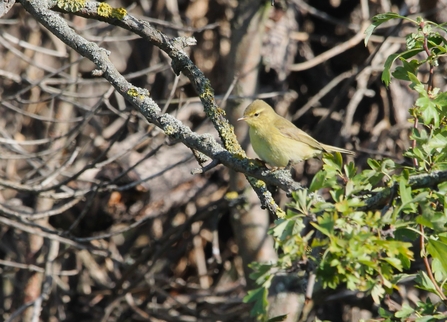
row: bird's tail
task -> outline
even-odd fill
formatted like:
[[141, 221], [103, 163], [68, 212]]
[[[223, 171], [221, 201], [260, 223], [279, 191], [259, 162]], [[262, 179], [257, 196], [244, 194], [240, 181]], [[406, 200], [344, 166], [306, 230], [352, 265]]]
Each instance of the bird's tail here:
[[338, 152], [351, 155], [355, 155], [355, 152], [348, 150], [332, 146], [323, 144], [321, 144], [321, 145], [326, 152]]

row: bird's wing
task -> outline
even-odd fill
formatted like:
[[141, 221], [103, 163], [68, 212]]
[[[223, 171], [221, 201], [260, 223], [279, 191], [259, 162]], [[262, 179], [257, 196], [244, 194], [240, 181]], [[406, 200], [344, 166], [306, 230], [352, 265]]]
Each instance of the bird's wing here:
[[[321, 150], [325, 150], [325, 149], [320, 143], [305, 132], [298, 128], [292, 123], [289, 121], [285, 119], [284, 119], [280, 122], [275, 122], [276, 124], [275, 125], [283, 136], [299, 141], [308, 145], [313, 148]], [[284, 120], [288, 122], [286, 124], [285, 125]]]

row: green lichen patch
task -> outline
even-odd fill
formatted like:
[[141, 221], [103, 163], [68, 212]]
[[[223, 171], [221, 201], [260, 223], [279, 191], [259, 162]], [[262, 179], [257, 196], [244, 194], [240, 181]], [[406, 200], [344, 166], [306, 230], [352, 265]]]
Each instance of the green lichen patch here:
[[111, 16], [116, 19], [122, 20], [127, 14], [127, 10], [123, 8], [113, 8], [112, 11]]
[[134, 97], [138, 96], [139, 94], [138, 90], [135, 88], [130, 88], [127, 92], [128, 95]]
[[211, 101], [214, 101], [214, 91], [212, 87], [210, 86], [209, 85], [209, 81], [205, 84], [204, 89], [204, 91], [200, 94], [200, 98]]
[[148, 90], [135, 87], [131, 87], [127, 92], [128, 95], [132, 97], [137, 97], [141, 100], [143, 100], [147, 97], [151, 95], [150, 94]]
[[169, 125], [164, 128], [164, 133], [169, 136], [173, 136], [176, 132], [176, 131], [175, 127], [174, 127], [170, 125]]
[[56, 4], [59, 8], [68, 12], [76, 12], [82, 9], [85, 5], [87, 1], [88, 0], [57, 0]]
[[97, 10], [97, 14], [100, 16], [105, 17], [110, 17], [112, 13], [113, 9], [109, 4], [105, 3], [100, 3], [98, 6]]
[[[286, 217], [286, 213], [280, 208], [278, 207], [276, 211], [276, 216], [277, 214], [278, 218], [281, 218], [282, 219]], [[273, 200], [272, 198], [271, 203], [272, 205], [276, 205], [275, 204]]]
[[123, 8], [113, 8], [113, 7], [106, 3], [100, 3], [98, 6], [97, 10], [97, 14], [100, 16], [108, 18], [113, 18], [121, 20], [122, 19], [127, 15], [127, 11]]
[[230, 201], [239, 198], [239, 193], [235, 191], [230, 191], [225, 194], [225, 199]]

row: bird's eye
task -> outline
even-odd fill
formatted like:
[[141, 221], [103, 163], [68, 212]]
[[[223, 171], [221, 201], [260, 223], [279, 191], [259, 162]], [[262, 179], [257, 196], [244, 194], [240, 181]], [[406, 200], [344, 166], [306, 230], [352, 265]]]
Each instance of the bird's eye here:
[[258, 117], [260, 113], [258, 112], [253, 115], [256, 117]]

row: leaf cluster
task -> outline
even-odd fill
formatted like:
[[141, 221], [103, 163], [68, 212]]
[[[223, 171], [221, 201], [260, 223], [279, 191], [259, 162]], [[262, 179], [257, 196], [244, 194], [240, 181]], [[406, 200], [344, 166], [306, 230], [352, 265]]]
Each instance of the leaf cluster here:
[[[413, 127], [410, 138], [414, 144], [403, 155], [412, 160], [413, 167], [402, 166], [390, 159], [368, 159], [369, 168], [359, 171], [354, 163], [344, 164], [340, 153], [323, 156], [323, 169], [316, 174], [308, 190], [295, 191], [285, 217], [277, 220], [269, 233], [274, 237], [280, 258], [276, 263], [252, 265], [255, 270], [253, 276], [260, 287], [247, 295], [246, 301], [255, 303], [252, 313], [262, 320], [267, 320], [267, 295], [272, 277], [278, 272], [297, 273], [304, 278], [311, 273], [316, 275], [319, 285], [322, 289], [343, 287], [370, 294], [375, 303], [380, 306], [385, 295], [397, 290], [403, 281], [412, 280], [418, 288], [437, 295], [441, 301], [434, 304], [428, 299], [411, 306], [405, 305], [397, 312], [389, 312], [381, 307], [379, 313], [384, 321], [405, 321], [409, 318], [419, 321], [429, 321], [444, 320], [446, 315], [439, 311], [440, 304], [446, 301], [447, 285], [447, 182], [415, 186], [413, 177], [447, 169], [447, 93], [433, 87], [431, 78], [426, 85], [418, 79], [418, 69], [425, 64], [432, 70], [437, 66], [439, 57], [447, 54], [447, 43], [444, 26], [419, 18], [415, 20], [392, 13], [386, 13], [374, 17], [371, 25], [366, 31], [366, 42], [376, 28], [391, 19], [402, 19], [415, 25], [416, 31], [406, 36], [406, 50], [389, 56], [385, 63], [382, 80], [388, 87], [392, 77], [409, 82], [410, 87], [419, 95], [410, 112]], [[374, 197], [387, 196], [378, 203], [368, 202]], [[424, 268], [412, 265], [417, 260], [422, 261], [426, 264]], [[418, 243], [421, 247], [421, 254], [415, 254], [414, 247]], [[391, 67], [398, 61], [399, 65], [392, 72]], [[329, 196], [328, 200], [322, 200], [321, 194]]]

